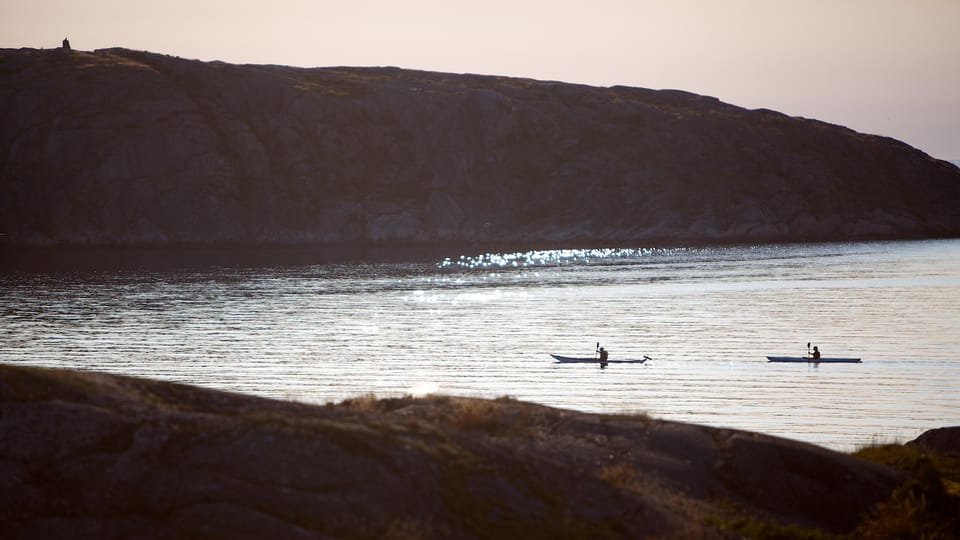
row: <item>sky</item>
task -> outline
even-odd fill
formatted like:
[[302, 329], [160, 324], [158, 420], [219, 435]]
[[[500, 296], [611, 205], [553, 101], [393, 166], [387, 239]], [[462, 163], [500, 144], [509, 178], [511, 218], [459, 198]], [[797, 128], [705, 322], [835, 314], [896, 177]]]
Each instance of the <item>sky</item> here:
[[0, 48], [54, 48], [66, 37], [78, 50], [123, 47], [203, 60], [312, 67], [335, 66], [388, 66], [446, 72], [502, 75], [604, 86], [621, 85], [658, 89], [674, 88], [711, 96], [746, 108], [767, 108], [899, 139], [940, 159], [960, 160], [960, 0], [473, 0], [258, 0], [0, 0]]

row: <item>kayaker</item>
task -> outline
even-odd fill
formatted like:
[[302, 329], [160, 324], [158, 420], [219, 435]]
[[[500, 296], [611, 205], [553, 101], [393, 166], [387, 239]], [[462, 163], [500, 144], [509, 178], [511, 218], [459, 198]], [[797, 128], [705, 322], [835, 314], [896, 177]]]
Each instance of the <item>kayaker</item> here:
[[605, 368], [607, 366], [608, 362], [608, 353], [602, 346], [599, 350], [600, 358], [599, 356], [600, 362], [600, 366], [601, 368]]
[[812, 355], [812, 359], [816, 361], [820, 360], [821, 356], [821, 354], [817, 346], [814, 346], [813, 349]]

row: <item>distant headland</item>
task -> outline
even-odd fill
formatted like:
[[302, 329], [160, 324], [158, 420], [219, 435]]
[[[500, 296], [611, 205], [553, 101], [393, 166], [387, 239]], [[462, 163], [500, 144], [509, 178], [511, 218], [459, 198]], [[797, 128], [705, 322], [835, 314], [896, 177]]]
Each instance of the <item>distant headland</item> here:
[[791, 241], [960, 237], [960, 169], [896, 140], [768, 110], [749, 110], [684, 91], [618, 87], [603, 88], [527, 79], [416, 71], [393, 68], [307, 68], [203, 62], [125, 49], [81, 51], [65, 47], [52, 50], [0, 49], [0, 245], [11, 247], [62, 246], [82, 247], [257, 246], [330, 244], [417, 245], [497, 243], [594, 244]]

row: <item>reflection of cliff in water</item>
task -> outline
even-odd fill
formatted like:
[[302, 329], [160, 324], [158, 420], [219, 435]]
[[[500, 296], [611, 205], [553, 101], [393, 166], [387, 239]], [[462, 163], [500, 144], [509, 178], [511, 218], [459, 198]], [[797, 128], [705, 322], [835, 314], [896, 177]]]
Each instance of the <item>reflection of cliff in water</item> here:
[[897, 141], [767, 110], [747, 110], [688, 92], [619, 87], [606, 88], [501, 77], [445, 74], [385, 68], [298, 68], [208, 63], [121, 49], [87, 52], [0, 50], [4, 82], [0, 147], [9, 149], [0, 164], [0, 227], [5, 245], [146, 246], [193, 245], [290, 245], [328, 243], [406, 244], [520, 242], [580, 245], [645, 242], [718, 242], [949, 236], [960, 234], [960, 170]]
[[164, 271], [183, 269], [298, 267], [296, 266], [420, 262], [431, 264], [449, 255], [448, 249], [431, 247], [380, 247], [357, 245], [336, 245], [338, 246], [224, 247], [197, 249], [160, 249], [138, 248], [113, 249], [102, 247], [87, 248], [75, 247], [54, 249], [42, 248], [23, 248], [5, 249], [0, 260], [0, 273], [21, 271], [38, 272]]

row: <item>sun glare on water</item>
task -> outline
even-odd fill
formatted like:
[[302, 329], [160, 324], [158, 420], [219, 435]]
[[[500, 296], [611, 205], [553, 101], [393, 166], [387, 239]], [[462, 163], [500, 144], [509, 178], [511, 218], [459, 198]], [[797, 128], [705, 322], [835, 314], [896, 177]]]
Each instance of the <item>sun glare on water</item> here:
[[423, 397], [427, 395], [436, 393], [440, 390], [438, 384], [431, 382], [421, 382], [407, 390], [408, 394], [414, 397]]
[[667, 251], [648, 248], [631, 249], [623, 248], [605, 248], [601, 249], [582, 249], [536, 250], [523, 252], [505, 253], [486, 253], [474, 256], [461, 255], [458, 259], [445, 258], [436, 265], [440, 268], [464, 268], [475, 269], [498, 268], [512, 268], [538, 266], [551, 266], [563, 264], [588, 264], [592, 261], [599, 261], [612, 258], [636, 258], [649, 256], [655, 253]]

